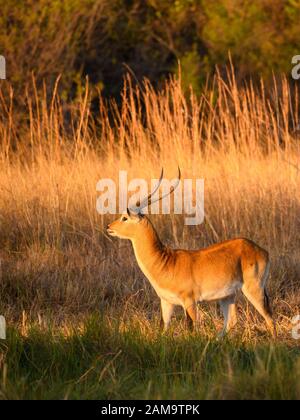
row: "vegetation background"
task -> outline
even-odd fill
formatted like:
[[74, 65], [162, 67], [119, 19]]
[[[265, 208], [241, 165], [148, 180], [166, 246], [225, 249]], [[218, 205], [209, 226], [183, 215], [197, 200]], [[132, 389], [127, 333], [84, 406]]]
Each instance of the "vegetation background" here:
[[[7, 339], [0, 342], [0, 395], [1, 399], [48, 398], [221, 398], [299, 398], [300, 357], [299, 342], [291, 337], [292, 318], [299, 313], [300, 298], [299, 95], [298, 82], [290, 79], [292, 56], [299, 54], [300, 2], [296, 0], [276, 1], [201, 0], [155, 1], [88, 0], [34, 1], [0, 0], [0, 53], [6, 57], [8, 78], [0, 83], [0, 312], [7, 320]], [[117, 180], [119, 169], [127, 170], [129, 177], [156, 178], [163, 165], [169, 178], [177, 173], [177, 164], [181, 166], [183, 177], [205, 179], [205, 223], [195, 227], [184, 226], [182, 216], [152, 216], [153, 223], [167, 245], [194, 249], [237, 236], [249, 237], [270, 251], [272, 265], [269, 286], [278, 325], [278, 340], [272, 342], [259, 316], [239, 297], [239, 328], [225, 340], [217, 341], [216, 334], [222, 322], [216, 304], [201, 305], [202, 320], [200, 330], [190, 334], [185, 328], [183, 316], [180, 310], [169, 334], [162, 335], [159, 330], [159, 300], [137, 266], [129, 243], [106, 237], [105, 226], [114, 217], [98, 215], [96, 211], [96, 182], [103, 177]]]
[[179, 60], [181, 65], [183, 88], [188, 89], [191, 84], [195, 92], [199, 92], [209, 73], [213, 72], [216, 65], [224, 69], [230, 52], [238, 72], [239, 80], [249, 77], [272, 79], [273, 73], [283, 72], [291, 73], [291, 57], [299, 53], [300, 34], [299, 30], [300, 10], [299, 0], [216, 0], [211, 2], [203, 0], [69, 0], [58, 1], [35, 0], [0, 0], [0, 47], [8, 62], [9, 79], [18, 93], [34, 73], [39, 84], [45, 79], [50, 92], [58, 75], [63, 74], [61, 85], [65, 98], [75, 97], [81, 89], [82, 79], [88, 74], [91, 82], [107, 96], [119, 96], [127, 66], [133, 70], [138, 80], [146, 77], [156, 84], [162, 83], [167, 74], [177, 72]]

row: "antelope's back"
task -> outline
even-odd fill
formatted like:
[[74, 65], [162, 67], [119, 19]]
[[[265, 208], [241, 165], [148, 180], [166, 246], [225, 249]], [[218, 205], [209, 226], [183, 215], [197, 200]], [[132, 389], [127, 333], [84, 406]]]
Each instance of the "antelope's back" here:
[[245, 268], [263, 264], [268, 258], [268, 253], [263, 249], [252, 241], [245, 238], [238, 238], [231, 240], [225, 241], [191, 253], [191, 262], [193, 278], [197, 281], [201, 281], [203, 279], [210, 279], [214, 282], [242, 281], [242, 273]]

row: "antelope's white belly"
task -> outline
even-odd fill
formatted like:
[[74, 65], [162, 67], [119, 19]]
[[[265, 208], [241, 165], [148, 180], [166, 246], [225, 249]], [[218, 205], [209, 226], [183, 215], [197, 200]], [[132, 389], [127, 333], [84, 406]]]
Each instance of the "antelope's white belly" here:
[[202, 302], [200, 301], [220, 300], [232, 295], [236, 293], [242, 287], [242, 283], [240, 281], [236, 281], [221, 288], [205, 290], [203, 290], [201, 294], [198, 296], [197, 301]]

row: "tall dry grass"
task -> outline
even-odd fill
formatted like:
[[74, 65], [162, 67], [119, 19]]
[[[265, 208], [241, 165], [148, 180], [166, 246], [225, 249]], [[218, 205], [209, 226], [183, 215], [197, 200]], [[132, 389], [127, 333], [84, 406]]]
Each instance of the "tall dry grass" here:
[[97, 112], [91, 102], [88, 81], [79, 101], [70, 105], [64, 104], [58, 93], [59, 80], [51, 97], [47, 97], [46, 90], [36, 91], [34, 80], [25, 93], [27, 105], [21, 116], [15, 109], [13, 90], [4, 87], [0, 95], [0, 139], [1, 143], [0, 194], [1, 311], [10, 321], [26, 323], [26, 319], [51, 319], [58, 324], [100, 309], [114, 314], [143, 313], [146, 317], [158, 308], [158, 300], [137, 267], [129, 242], [108, 239], [103, 228], [113, 216], [102, 217], [96, 211], [96, 182], [103, 177], [117, 180], [119, 170], [128, 170], [128, 177], [156, 178], [163, 166], [168, 177], [174, 177], [178, 163], [184, 177], [196, 177], [205, 179], [205, 223], [199, 226], [186, 227], [181, 216], [168, 215], [152, 216], [161, 238], [170, 245], [190, 248], [203, 247], [218, 241], [239, 236], [249, 237], [270, 251], [272, 262], [270, 287], [278, 319], [287, 333], [289, 326], [289, 318], [298, 311], [300, 300], [299, 284], [300, 268], [300, 216], [299, 173], [296, 167], [299, 156], [299, 128], [298, 91], [290, 89], [287, 80], [283, 78], [269, 90], [249, 84], [242, 87], [237, 86], [232, 68], [224, 80], [217, 72], [199, 99], [191, 93], [189, 98], [184, 97], [179, 80], [170, 79], [158, 93], [147, 80], [140, 86], [134, 87], [129, 76], [124, 82], [121, 107], [100, 97]]

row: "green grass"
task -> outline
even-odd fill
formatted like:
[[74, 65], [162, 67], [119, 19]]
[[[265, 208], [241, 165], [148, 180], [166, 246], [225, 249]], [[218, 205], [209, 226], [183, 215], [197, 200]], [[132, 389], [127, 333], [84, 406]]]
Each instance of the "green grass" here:
[[7, 341], [1, 341], [1, 399], [216, 399], [298, 399], [300, 395], [300, 348], [287, 344], [274, 344], [267, 337], [256, 340], [243, 340], [242, 336], [235, 335], [220, 341], [199, 333], [188, 333], [183, 329], [175, 334], [174, 329], [165, 335], [160, 333], [155, 322], [149, 330], [141, 328], [133, 320], [125, 324], [118, 319], [112, 321], [97, 315], [87, 319], [81, 327], [64, 333], [53, 327], [46, 329], [36, 325], [30, 326], [24, 335], [19, 328], [8, 328]]

